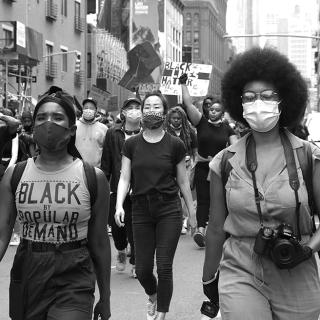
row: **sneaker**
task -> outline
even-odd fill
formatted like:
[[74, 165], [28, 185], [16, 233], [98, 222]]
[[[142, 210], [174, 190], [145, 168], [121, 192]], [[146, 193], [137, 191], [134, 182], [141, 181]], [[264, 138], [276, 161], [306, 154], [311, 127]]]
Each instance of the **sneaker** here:
[[14, 246], [18, 246], [20, 243], [20, 238], [18, 234], [17, 233], [13, 233], [11, 240], [9, 244], [9, 245]]
[[205, 247], [205, 244], [204, 237], [203, 233], [202, 233], [198, 231], [199, 232], [195, 232], [193, 236], [193, 239], [197, 245], [201, 248]]
[[116, 270], [121, 272], [125, 270], [126, 266], [126, 254], [125, 250], [123, 251], [118, 251], [116, 266]]
[[112, 231], [110, 226], [108, 226], [108, 235], [111, 236], [112, 236]]
[[131, 274], [132, 277], [136, 279], [137, 279], [136, 271], [135, 266], [136, 265], [132, 265]]
[[157, 303], [156, 299], [153, 303], [150, 299], [148, 299], [147, 304], [147, 320], [154, 320], [156, 317], [156, 311]]

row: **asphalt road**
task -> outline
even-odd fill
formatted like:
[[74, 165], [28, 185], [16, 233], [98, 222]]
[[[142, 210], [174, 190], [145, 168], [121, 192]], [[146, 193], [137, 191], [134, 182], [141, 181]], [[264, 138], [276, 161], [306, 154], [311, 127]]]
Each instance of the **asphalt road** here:
[[[198, 249], [191, 239], [190, 235], [183, 235], [180, 239], [175, 258], [174, 265], [174, 290], [169, 314], [165, 320], [196, 320], [201, 318], [199, 309], [204, 298], [202, 291], [201, 280], [204, 251], [203, 249]], [[137, 280], [131, 277], [129, 264], [125, 271], [120, 273], [115, 270], [115, 252], [112, 238], [110, 238], [111, 242], [113, 261], [112, 259], [111, 296], [111, 304], [112, 320], [146, 320], [146, 296], [141, 286]], [[16, 247], [9, 247], [5, 256], [0, 265], [0, 320], [8, 320], [8, 297], [9, 275]]]

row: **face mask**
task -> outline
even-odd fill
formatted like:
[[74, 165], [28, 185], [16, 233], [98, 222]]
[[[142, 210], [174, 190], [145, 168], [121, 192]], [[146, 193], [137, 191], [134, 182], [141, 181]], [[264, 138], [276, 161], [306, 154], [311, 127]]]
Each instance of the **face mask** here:
[[39, 146], [49, 150], [58, 150], [62, 149], [67, 146], [71, 138], [70, 134], [69, 136], [70, 129], [59, 125], [51, 121], [47, 121], [40, 125], [34, 127], [34, 138], [36, 142]]
[[253, 130], [260, 132], [267, 132], [275, 127], [279, 120], [280, 114], [278, 106], [280, 102], [276, 101], [270, 101], [266, 102], [258, 99], [254, 103], [246, 104], [247, 103], [242, 104], [243, 108], [243, 116]]
[[94, 119], [95, 115], [95, 110], [88, 109], [84, 109], [83, 112], [83, 118], [88, 121], [90, 121]]
[[156, 129], [160, 127], [163, 123], [165, 119], [165, 116], [160, 113], [152, 112], [147, 112], [143, 114], [142, 118], [143, 126], [148, 129]]
[[142, 117], [142, 113], [141, 110], [136, 109], [133, 109], [129, 110], [124, 112], [124, 113], [126, 120], [133, 121], [131, 122], [136, 122], [140, 121]]

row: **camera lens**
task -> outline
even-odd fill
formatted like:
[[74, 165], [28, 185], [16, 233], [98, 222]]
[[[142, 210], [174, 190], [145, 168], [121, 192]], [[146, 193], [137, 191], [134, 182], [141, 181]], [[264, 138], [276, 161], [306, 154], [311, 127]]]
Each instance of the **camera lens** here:
[[273, 260], [277, 263], [280, 264], [284, 265], [290, 263], [293, 259], [295, 255], [295, 247], [291, 242], [286, 239], [278, 239], [276, 243], [275, 243], [271, 252]]

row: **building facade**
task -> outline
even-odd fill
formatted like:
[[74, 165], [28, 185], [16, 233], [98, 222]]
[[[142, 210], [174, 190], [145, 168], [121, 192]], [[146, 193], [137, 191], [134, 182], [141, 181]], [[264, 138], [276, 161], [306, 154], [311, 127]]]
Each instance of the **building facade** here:
[[[25, 61], [27, 57], [23, 54], [19, 54], [19, 58], [11, 60], [7, 53], [6, 57], [8, 64], [9, 78], [2, 71], [0, 86], [4, 87], [4, 78], [8, 82], [7, 87], [11, 96], [16, 96], [21, 103], [26, 102], [24, 98], [27, 97], [27, 101], [36, 101], [39, 95], [46, 91], [49, 87], [53, 85], [61, 87], [70, 93], [78, 97], [80, 101], [87, 96], [86, 76], [85, 72], [87, 60], [86, 55], [86, 0], [18, 0], [14, 1], [10, 0], [2, 0], [0, 3], [0, 23], [2, 29], [6, 29], [11, 22], [18, 22], [18, 25], [26, 28], [30, 28], [42, 36], [42, 40], [37, 45], [41, 47], [42, 56], [34, 63], [30, 63]], [[4, 65], [4, 51], [0, 52], [1, 65]], [[25, 74], [25, 78], [13, 76], [11, 74]], [[19, 79], [25, 79], [28, 81], [19, 81]], [[17, 32], [21, 32], [21, 27]]]
[[211, 78], [208, 93], [219, 95], [221, 90], [221, 79], [227, 67], [231, 52], [230, 43], [223, 38], [226, 33], [226, 18], [227, 0], [204, 1], [185, 0], [183, 36], [183, 45], [192, 47], [192, 63], [209, 64], [213, 66]]

